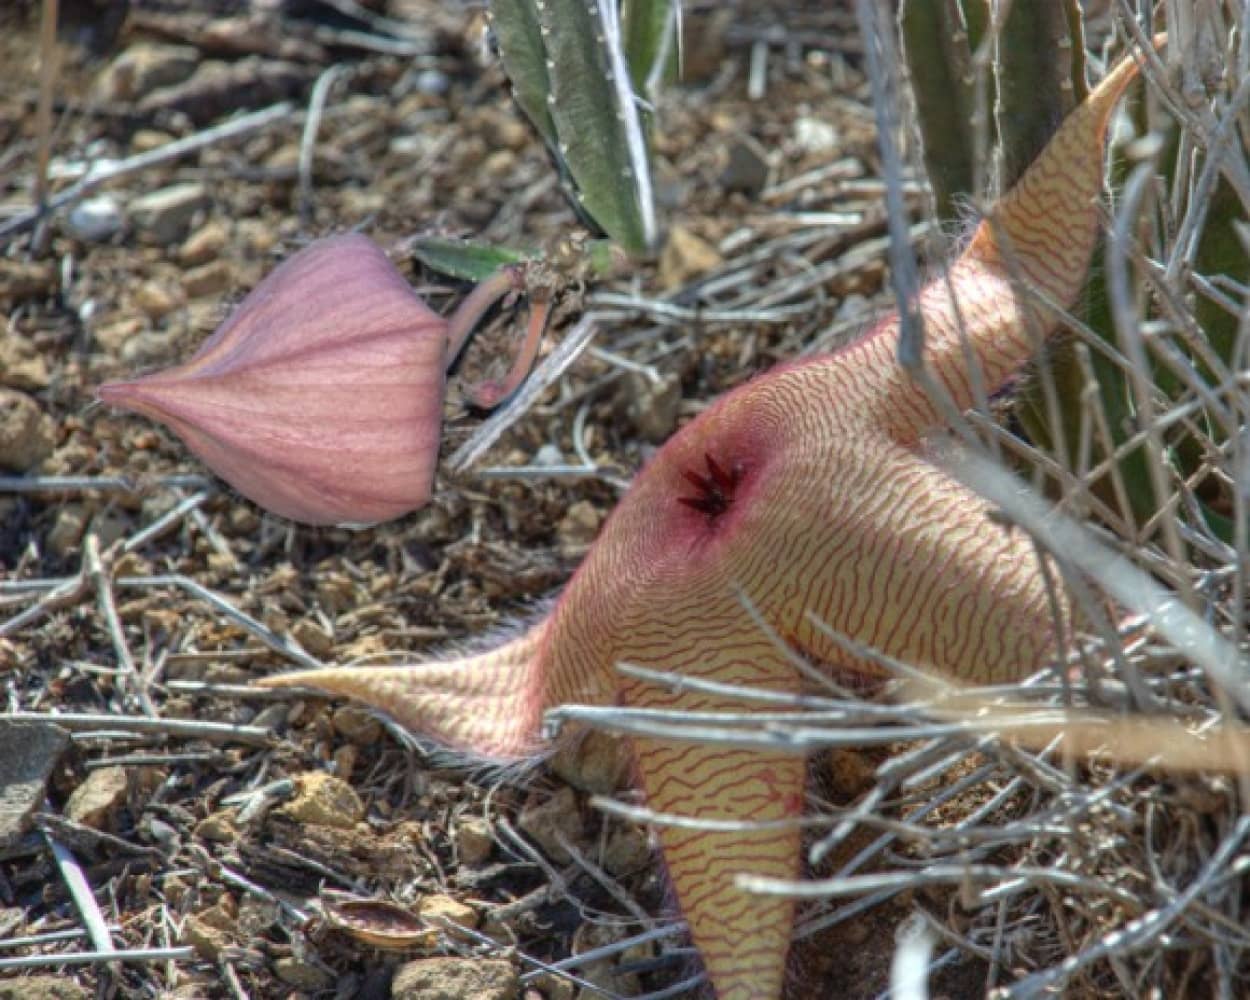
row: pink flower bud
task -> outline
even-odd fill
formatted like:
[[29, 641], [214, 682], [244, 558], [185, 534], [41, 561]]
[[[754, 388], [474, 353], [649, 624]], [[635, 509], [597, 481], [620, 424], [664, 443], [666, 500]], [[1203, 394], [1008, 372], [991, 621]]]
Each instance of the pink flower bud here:
[[106, 384], [97, 389], [100, 399], [167, 423], [211, 469], [251, 500], [278, 514], [311, 524], [376, 522], [399, 516], [429, 501], [439, 445], [448, 323], [425, 305], [377, 246], [362, 235], [341, 235], [316, 241], [284, 262], [257, 287], [187, 363], [136, 380]]

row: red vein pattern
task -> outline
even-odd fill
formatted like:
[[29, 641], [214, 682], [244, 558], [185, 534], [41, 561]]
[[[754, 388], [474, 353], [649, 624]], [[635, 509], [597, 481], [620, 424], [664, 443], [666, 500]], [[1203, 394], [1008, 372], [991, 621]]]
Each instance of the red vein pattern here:
[[[1040, 667], [1054, 646], [1052, 609], [1030, 541], [995, 522], [986, 504], [925, 459], [926, 435], [942, 425], [939, 411], [894, 361], [898, 320], [893, 316], [840, 353], [776, 368], [722, 398], [668, 442], [636, 479], [550, 615], [524, 637], [478, 657], [413, 667], [303, 672], [267, 679], [266, 685], [307, 685], [354, 697], [388, 712], [404, 725], [457, 747], [497, 757], [522, 757], [538, 749], [541, 712], [554, 704], [583, 702], [686, 710], [747, 710], [748, 702], [625, 679], [613, 667], [620, 661], [748, 687], [797, 692], [801, 674], [742, 608], [740, 591], [794, 651], [842, 676], [872, 676], [880, 668], [849, 655], [811, 622], [809, 612], [838, 632], [894, 657], [954, 678], [983, 683], [1016, 679]], [[1080, 290], [1096, 236], [1104, 141], [1110, 113], [1138, 67], [1126, 59], [1067, 120], [1035, 163], [983, 224], [948, 275], [922, 292], [926, 366], [961, 409], [975, 404], [966, 357], [975, 357], [988, 390], [996, 389], [1033, 355], [1036, 337], [1055, 326], [1053, 307], [1068, 308]], [[791, 902], [741, 893], [733, 877], [744, 872], [791, 879], [800, 869], [800, 833], [784, 825], [747, 832], [711, 832], [663, 827], [659, 836], [679, 903], [720, 1000], [773, 1000], [781, 995], [792, 917]], [[634, 742], [638, 774], [652, 808], [703, 818], [742, 821], [789, 821], [801, 816], [806, 766], [800, 756], [647, 739]]]

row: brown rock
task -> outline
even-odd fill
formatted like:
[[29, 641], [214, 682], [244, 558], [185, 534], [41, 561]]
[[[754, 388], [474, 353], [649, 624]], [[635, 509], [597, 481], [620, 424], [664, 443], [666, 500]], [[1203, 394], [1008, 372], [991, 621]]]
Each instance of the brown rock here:
[[333, 652], [334, 644], [333, 636], [329, 634], [317, 623], [308, 619], [302, 619], [293, 625], [291, 632], [293, 638], [308, 652], [318, 658], [323, 659], [327, 657]]
[[475, 930], [480, 922], [480, 916], [476, 910], [453, 897], [443, 894], [426, 896], [420, 901], [419, 915], [437, 926], [453, 924]]
[[204, 264], [218, 257], [226, 245], [228, 233], [225, 226], [220, 221], [211, 221], [190, 235], [178, 251], [179, 262], [185, 266], [191, 267]]
[[671, 229], [667, 242], [662, 250], [659, 265], [659, 280], [662, 287], [667, 290], [675, 289], [719, 266], [723, 259], [714, 246], [680, 225], [676, 225]]
[[544, 801], [523, 810], [518, 821], [520, 828], [533, 839], [546, 854], [558, 863], [567, 864], [573, 859], [562, 845], [561, 840], [577, 846], [584, 835], [584, 825], [575, 794], [572, 789], [563, 788]]
[[464, 1000], [471, 997], [475, 1000], [514, 1000], [519, 988], [519, 977], [509, 962], [500, 960], [447, 958], [433, 958], [411, 962], [401, 967], [394, 977], [391, 994], [393, 1000]]
[[97, 346], [103, 351], [114, 356], [120, 356], [123, 346], [144, 328], [143, 320], [133, 316], [127, 316], [97, 326], [93, 332], [93, 338]]
[[187, 271], [182, 278], [182, 287], [187, 296], [191, 298], [220, 295], [231, 287], [233, 280], [232, 271], [225, 260], [217, 259]]
[[168, 133], [157, 129], [138, 129], [132, 135], [130, 140], [131, 150], [135, 153], [147, 152], [160, 147], [172, 141], [174, 137]]
[[494, 838], [490, 827], [486, 820], [480, 817], [470, 817], [461, 821], [454, 830], [453, 837], [458, 857], [462, 864], [473, 866], [484, 863], [491, 855], [494, 844]]
[[230, 897], [224, 897], [215, 905], [190, 916], [184, 925], [183, 934], [184, 942], [194, 947], [201, 956], [215, 960], [223, 950], [233, 943], [233, 930], [237, 916], [236, 910]]
[[526, 991], [522, 996], [521, 1000], [573, 1000], [578, 994], [576, 986], [565, 978], [554, 974], [546, 973], [532, 980], [527, 984]]
[[594, 794], [607, 795], [622, 787], [629, 768], [629, 756], [623, 741], [611, 734], [590, 730], [580, 739], [563, 743], [552, 759], [550, 765], [553, 772], [575, 788]]
[[13, 389], [0, 389], [0, 467], [21, 473], [31, 470], [51, 454], [55, 441], [54, 427], [51, 420], [44, 415], [38, 403], [28, 395]]
[[601, 523], [601, 517], [597, 508], [590, 501], [580, 500], [571, 505], [557, 526], [557, 537], [562, 550], [580, 550], [588, 546], [594, 539]]
[[64, 815], [72, 821], [97, 829], [106, 829], [112, 826], [114, 816], [125, 804], [129, 788], [129, 780], [126, 770], [120, 766], [110, 766], [93, 770], [71, 795], [65, 806]]
[[29, 261], [6, 259], [0, 259], [0, 301], [18, 301], [45, 296], [55, 288], [57, 281], [57, 270], [51, 261]]
[[86, 1000], [90, 995], [85, 989], [67, 976], [68, 975], [41, 975], [26, 977], [17, 977], [7, 982], [0, 983], [0, 1000]]
[[828, 752], [827, 773], [834, 791], [843, 800], [853, 800], [873, 786], [877, 780], [873, 761], [860, 752], [853, 750], [833, 749]]
[[277, 978], [296, 989], [311, 991], [320, 991], [328, 988], [335, 982], [329, 973], [317, 966], [293, 956], [288, 956], [274, 961], [274, 971]]
[[681, 377], [675, 372], [661, 373], [659, 383], [639, 373], [631, 373], [622, 381], [618, 401], [623, 401], [625, 412], [645, 440], [658, 444], [668, 439], [676, 429], [682, 400]]
[[141, 311], [151, 319], [157, 320], [172, 312], [182, 304], [183, 296], [179, 289], [172, 288], [157, 280], [143, 282], [135, 292], [135, 303]]
[[76, 550], [86, 529], [89, 515], [87, 508], [81, 503], [68, 503], [58, 509], [54, 522], [45, 539], [46, 549], [62, 559]]
[[641, 870], [652, 863], [652, 851], [646, 835], [641, 828], [631, 825], [617, 827], [610, 835], [603, 849], [602, 861], [605, 869], [613, 875], [624, 876]]
[[206, 841], [222, 843], [230, 843], [236, 841], [239, 832], [232, 812], [223, 810], [212, 813], [198, 822], [194, 828], [195, 836]]
[[[641, 985], [636, 973], [619, 971], [621, 966], [626, 966], [647, 960], [654, 955], [653, 943], [641, 943], [632, 946], [618, 954], [582, 964], [580, 969], [582, 978], [603, 990], [623, 996], [634, 996], [641, 992]], [[622, 927], [585, 922], [579, 927], [574, 936], [573, 951], [578, 954], [621, 941], [629, 932]], [[583, 989], [579, 995], [589, 997], [598, 995], [598, 991]]]
[[28, 342], [14, 337], [0, 340], [0, 385], [29, 392], [47, 388], [50, 383], [50, 374], [46, 358], [37, 352]]
[[[332, 724], [337, 734], [359, 746], [370, 746], [376, 744], [382, 734], [381, 723], [370, 711], [357, 706], [345, 705], [335, 709], [332, 718]], [[308, 648], [301, 638], [301, 644]]]
[[316, 824], [343, 829], [352, 829], [363, 816], [364, 806], [352, 787], [335, 776], [322, 772], [308, 772], [296, 777], [297, 791], [295, 798], [278, 810], [280, 814], [298, 823]]

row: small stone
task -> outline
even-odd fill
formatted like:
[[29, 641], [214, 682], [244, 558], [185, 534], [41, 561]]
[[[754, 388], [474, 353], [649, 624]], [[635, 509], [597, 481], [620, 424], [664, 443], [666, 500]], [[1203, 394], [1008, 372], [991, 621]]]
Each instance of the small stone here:
[[470, 997], [474, 1000], [514, 1000], [519, 990], [519, 978], [516, 971], [508, 961], [494, 959], [431, 958], [411, 962], [401, 967], [393, 979], [391, 993], [393, 1000], [463, 1000]]
[[125, 340], [118, 354], [119, 359], [129, 367], [136, 368], [169, 360], [171, 345], [170, 337], [166, 331], [149, 330], [139, 332]]
[[420, 916], [436, 924], [441, 922], [454, 924], [470, 929], [476, 929], [480, 922], [480, 915], [475, 909], [452, 897], [442, 893], [425, 897], [420, 901], [419, 912]]
[[623, 742], [614, 735], [590, 729], [578, 740], [563, 742], [549, 763], [552, 771], [573, 787], [592, 794], [609, 795], [622, 787], [629, 768], [629, 759]]
[[836, 150], [841, 142], [836, 126], [822, 118], [800, 117], [795, 122], [795, 142], [800, 151], [812, 154], [823, 154]]
[[214, 961], [223, 950], [232, 944], [232, 933], [237, 917], [233, 903], [228, 897], [224, 897], [216, 905], [207, 908], [189, 917], [184, 925], [182, 941], [194, 947], [201, 956]]
[[238, 222], [237, 231], [246, 248], [254, 255], [261, 256], [267, 254], [277, 245], [278, 237], [273, 225], [260, 219], [243, 219]]
[[131, 150], [135, 153], [149, 152], [173, 141], [174, 137], [168, 133], [160, 130], [150, 129], [139, 129], [132, 134], [130, 142]]
[[232, 813], [224, 810], [212, 813], [197, 823], [193, 831], [196, 837], [206, 841], [220, 843], [231, 843], [237, 840], [239, 832]]
[[288, 956], [274, 961], [274, 972], [277, 978], [294, 988], [313, 992], [328, 989], [334, 982], [333, 977], [326, 971], [310, 963], [293, 956]]
[[93, 330], [92, 337], [97, 347], [102, 351], [115, 357], [119, 357], [124, 345], [144, 328], [143, 320], [133, 316], [126, 316], [111, 322], [101, 324]]
[[315, 657], [322, 659], [327, 658], [333, 652], [334, 644], [333, 636], [315, 622], [309, 619], [302, 619], [294, 624], [291, 631], [293, 638], [308, 652]]
[[276, 900], [264, 899], [246, 893], [239, 899], [236, 926], [241, 934], [250, 939], [259, 937], [281, 922], [282, 912], [280, 904]]
[[26, 342], [15, 339], [0, 339], [0, 385], [27, 392], [38, 391], [48, 387], [50, 383], [50, 373], [46, 358], [40, 353], [29, 353], [26, 349]]
[[[653, 943], [645, 942], [633, 945], [613, 955], [581, 963], [580, 974], [585, 981], [597, 986], [600, 990], [583, 989], [579, 995], [587, 1000], [603, 991], [624, 996], [634, 996], [642, 991], [637, 973], [622, 969], [654, 957]], [[572, 949], [575, 955], [621, 942], [630, 933], [621, 926], [583, 922], [574, 935]]]
[[193, 73], [200, 59], [199, 51], [194, 47], [146, 42], [140, 42], [131, 45], [113, 60], [100, 77], [96, 90], [99, 97], [106, 101], [119, 102], [133, 101], [156, 88], [182, 82]]
[[272, 151], [265, 157], [264, 166], [270, 172], [295, 171], [298, 167], [300, 156], [300, 146], [298, 142], [293, 141], [283, 144]]
[[423, 95], [440, 96], [446, 93], [450, 88], [450, 78], [438, 69], [430, 68], [420, 71], [417, 75], [415, 81], [415, 90]]
[[560, 547], [567, 552], [583, 550], [594, 540], [601, 523], [601, 516], [598, 510], [590, 501], [582, 500], [571, 505], [557, 526], [557, 536]]
[[354, 771], [359, 753], [359, 747], [349, 743], [338, 746], [332, 753], [333, 773], [347, 780]]
[[65, 806], [64, 815], [72, 821], [101, 831], [112, 827], [115, 815], [125, 805], [129, 787], [127, 771], [122, 766], [110, 766], [93, 770], [71, 795]]
[[545, 973], [527, 983], [527, 992], [522, 994], [521, 1000], [574, 1000], [578, 993], [575, 985], [562, 976], [549, 973]]
[[217, 257], [225, 247], [228, 235], [226, 228], [221, 222], [214, 220], [201, 227], [189, 236], [179, 249], [178, 258], [180, 263], [189, 267], [204, 264]]
[[658, 278], [663, 289], [670, 290], [677, 288], [719, 266], [723, 259], [714, 246], [680, 225], [675, 225], [670, 231], [668, 239], [661, 253]]
[[21, 473], [32, 469], [50, 455], [55, 443], [54, 426], [35, 400], [24, 393], [11, 389], [0, 389], [0, 467]]
[[196, 214], [209, 208], [209, 199], [205, 187], [201, 184], [192, 182], [172, 185], [141, 196], [130, 202], [129, 211], [137, 232], [147, 242], [159, 245], [168, 245], [183, 239]]
[[352, 829], [363, 816], [364, 806], [354, 790], [344, 781], [332, 775], [321, 772], [307, 772], [295, 778], [297, 789], [295, 797], [278, 810], [280, 814], [298, 823], [323, 825], [343, 829]]
[[218, 259], [194, 268], [185, 273], [182, 280], [182, 287], [188, 297], [218, 296], [229, 289], [233, 281], [233, 274], [226, 261]]
[[876, 769], [874, 763], [860, 751], [834, 748], [828, 752], [826, 773], [835, 792], [843, 801], [852, 801], [876, 784]]
[[720, 177], [720, 186], [728, 192], [739, 192], [751, 197], [758, 195], [768, 182], [769, 165], [762, 151], [757, 143], [738, 140], [731, 145], [728, 152], [728, 162]]
[[631, 825], [617, 827], [609, 836], [603, 850], [602, 862], [606, 870], [615, 876], [626, 876], [642, 870], [652, 865], [652, 851], [646, 835], [641, 828]]
[[64, 558], [77, 550], [87, 526], [89, 515], [85, 506], [79, 503], [67, 503], [58, 509], [54, 522], [45, 539], [45, 546], [51, 553], [60, 558]]
[[501, 177], [509, 173], [513, 168], [516, 161], [515, 153], [507, 149], [499, 149], [489, 154], [481, 164], [480, 169], [483, 176], [488, 177]]
[[34, 814], [44, 803], [48, 778], [68, 743], [68, 733], [56, 725], [38, 722], [24, 723], [0, 718], [0, 848], [5, 848], [19, 840], [30, 829]]
[[516, 151], [525, 147], [530, 141], [530, 131], [517, 116], [509, 115], [496, 120], [493, 132], [494, 141], [506, 148]]
[[0, 301], [17, 301], [42, 297], [50, 293], [56, 286], [58, 278], [56, 269], [50, 261], [29, 261], [9, 259], [0, 259]]
[[121, 205], [113, 195], [105, 194], [81, 201], [69, 213], [66, 220], [66, 231], [75, 238], [87, 242], [105, 242], [122, 231], [125, 226], [125, 215]]
[[332, 715], [332, 724], [337, 734], [359, 746], [373, 746], [381, 739], [382, 727], [377, 717], [368, 710], [355, 705], [345, 705], [337, 708]]
[[101, 552], [129, 533], [133, 527], [133, 523], [129, 517], [117, 511], [110, 510], [96, 513], [90, 521], [89, 531], [96, 536]]
[[547, 855], [559, 864], [569, 864], [573, 858], [562, 845], [562, 841], [577, 845], [584, 835], [584, 825], [575, 794], [571, 788], [563, 788], [544, 801], [524, 809], [517, 823], [523, 831], [530, 836]]
[[170, 287], [158, 280], [149, 280], [140, 285], [135, 293], [135, 303], [142, 312], [153, 320], [157, 320], [172, 312], [182, 304], [183, 297], [181, 291]]
[[67, 976], [63, 975], [45, 975], [16, 978], [0, 984], [0, 1000], [87, 1000], [90, 995], [85, 989]]
[[488, 860], [493, 850], [494, 838], [489, 823], [481, 817], [470, 817], [461, 821], [454, 830], [453, 839], [460, 862], [465, 865], [474, 866], [481, 864]]
[[191, 892], [190, 886], [178, 876], [172, 874], [162, 880], [162, 891], [167, 901], [171, 906], [180, 907], [183, 901]]
[[680, 413], [682, 398], [681, 380], [677, 372], [663, 372], [658, 383], [640, 373], [632, 372], [621, 382], [621, 391], [624, 395], [626, 412], [640, 434], [645, 440], [657, 444], [667, 440], [675, 431]]

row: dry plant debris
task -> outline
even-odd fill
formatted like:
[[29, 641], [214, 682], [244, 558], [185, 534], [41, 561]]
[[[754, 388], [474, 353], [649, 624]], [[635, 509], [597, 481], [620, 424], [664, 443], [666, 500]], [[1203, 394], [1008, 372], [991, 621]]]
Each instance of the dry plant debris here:
[[[362, 225], [383, 242], [421, 231], [551, 247], [576, 225], [539, 147], [509, 104], [500, 72], [482, 57], [476, 13], [432, 0], [393, 0], [387, 20], [353, 4], [211, 4], [97, 5], [64, 1], [48, 217], [32, 210], [39, 12], [28, 2], [0, 11], [0, 289], [0, 428], [6, 475], [0, 482], [0, 674], [14, 722], [60, 712], [70, 748], [49, 748], [29, 780], [41, 800], [19, 834], [0, 847], [0, 978], [0, 996], [197, 996], [391, 996], [392, 983], [472, 983], [529, 1000], [693, 989], [681, 927], [669, 919], [646, 831], [625, 803], [600, 802], [618, 783], [609, 758], [517, 782], [456, 771], [350, 709], [258, 695], [247, 682], [283, 667], [405, 658], [525, 614], [566, 578], [598, 522], [656, 443], [723, 391], [778, 360], [835, 345], [885, 305], [885, 217], [868, 94], [849, 7], [824, 4], [692, 8], [686, 82], [672, 93], [657, 144], [664, 209], [675, 225], [665, 264], [585, 295], [594, 340], [553, 372], [536, 405], [466, 472], [445, 474], [427, 511], [366, 533], [291, 528], [217, 488], [166, 433], [88, 405], [95, 384], [185, 356], [275, 261], [318, 234]], [[1244, 970], [1244, 836], [1235, 779], [1029, 752], [997, 738], [915, 727], [907, 706], [831, 707], [823, 722], [897, 727], [846, 730], [838, 757], [814, 762], [811, 795], [822, 819], [807, 835], [824, 899], [805, 904], [796, 974], [839, 996], [875, 996], [886, 986], [896, 927], [916, 911], [936, 944], [933, 989], [964, 996], [1017, 981], [1044, 987], [1061, 968], [1073, 995], [1234, 992]], [[391, 903], [410, 916], [464, 914], [399, 954], [366, 947], [328, 919], [333, 895]], [[1166, 703], [1212, 719], [1210, 690], [1169, 646], [1129, 634], [1125, 652], [1153, 676]], [[1197, 582], [1224, 622], [1235, 575], [1228, 553], [1211, 545]], [[580, 824], [551, 827], [551, 854], [526, 835], [520, 819], [550, 801], [573, 802]], [[447, 456], [474, 438], [481, 420], [451, 397]], [[310, 157], [301, 155], [314, 82], [334, 66]], [[297, 808], [309, 787], [346, 786], [315, 818]], [[457, 289], [412, 267], [422, 293], [445, 305]], [[106, 787], [100, 808], [70, 814], [77, 789]], [[551, 357], [572, 337], [572, 312], [553, 323]], [[1040, 701], [1063, 697], [1071, 688], [1051, 677], [1030, 689]], [[909, 180], [904, 191], [922, 219], [923, 187]]]

